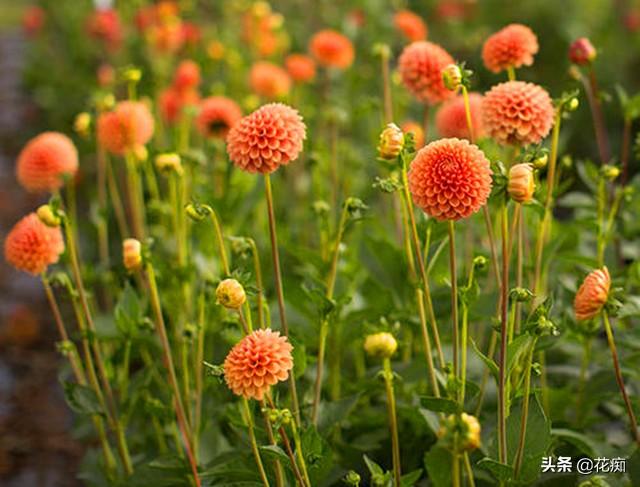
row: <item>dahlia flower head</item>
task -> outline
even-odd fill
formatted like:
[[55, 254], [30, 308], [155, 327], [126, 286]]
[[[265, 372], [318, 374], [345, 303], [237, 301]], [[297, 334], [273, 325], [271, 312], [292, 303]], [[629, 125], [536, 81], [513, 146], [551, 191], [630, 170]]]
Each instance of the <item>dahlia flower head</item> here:
[[482, 116], [482, 95], [478, 93], [469, 93], [469, 104], [473, 134], [473, 138], [470, 138], [466, 115], [465, 105], [463, 96], [457, 96], [444, 102], [437, 111], [435, 121], [438, 132], [442, 137], [449, 137], [462, 138], [473, 140], [483, 137], [485, 133]]
[[285, 336], [280, 336], [280, 332], [269, 329], [259, 329], [245, 337], [231, 349], [224, 362], [224, 370], [225, 380], [228, 386], [235, 394], [250, 399], [262, 400], [271, 387], [279, 382], [288, 379], [289, 371], [293, 368], [292, 347]]
[[201, 73], [199, 65], [195, 62], [191, 60], [183, 60], [178, 66], [175, 71], [173, 79], [173, 87], [178, 90], [183, 90], [196, 89], [201, 81]]
[[355, 51], [352, 43], [345, 35], [333, 30], [323, 30], [318, 32], [312, 37], [309, 47], [311, 53], [318, 62], [323, 66], [332, 68], [345, 69], [351, 66], [355, 57]]
[[306, 137], [306, 127], [298, 111], [286, 105], [279, 103], [271, 103], [261, 107], [252, 113], [242, 118], [230, 131], [227, 137], [227, 151], [232, 162], [241, 169], [250, 173], [260, 173], [265, 174], [273, 172], [281, 166], [286, 165], [297, 158], [303, 147], [303, 142]]
[[281, 98], [289, 93], [291, 86], [291, 80], [287, 72], [279, 66], [267, 61], [258, 61], [252, 67], [249, 74], [249, 83], [252, 90], [255, 94], [270, 99], [276, 99]]
[[200, 105], [200, 110], [195, 122], [199, 131], [203, 136], [213, 138], [220, 138], [224, 139], [228, 134], [230, 130], [242, 117], [242, 111], [236, 102], [231, 99], [221, 96], [214, 96], [203, 99]]
[[46, 21], [46, 13], [42, 8], [36, 5], [31, 5], [24, 10], [22, 17], [22, 28], [26, 35], [32, 37], [38, 34], [42, 29]]
[[486, 202], [491, 192], [492, 182], [490, 164], [482, 151], [476, 146], [465, 140], [454, 138], [447, 138], [432, 142], [419, 151], [411, 164], [408, 175], [409, 189], [415, 202], [424, 212], [440, 221], [465, 218], [478, 211]]
[[400, 125], [402, 131], [406, 134], [411, 133], [413, 136], [415, 148], [419, 149], [423, 147], [425, 143], [425, 136], [423, 127], [415, 121], [411, 120], [407, 120]]
[[405, 47], [398, 60], [398, 67], [403, 83], [407, 88], [418, 100], [431, 105], [438, 103], [453, 96], [453, 92], [445, 87], [442, 76], [442, 72], [445, 67], [455, 62], [448, 52], [438, 45], [427, 41], [417, 41]]
[[605, 266], [601, 269], [597, 269], [591, 272], [584, 280], [577, 292], [574, 301], [574, 311], [577, 320], [582, 321], [590, 319], [596, 316], [602, 309], [607, 302], [611, 284], [610, 276], [607, 267]]
[[529, 27], [521, 24], [510, 24], [492, 35], [485, 41], [482, 51], [482, 57], [486, 68], [495, 73], [511, 68], [518, 68], [522, 66], [529, 66], [533, 64], [534, 55], [538, 52], [539, 48], [537, 37]]
[[553, 125], [555, 112], [552, 101], [546, 90], [539, 86], [531, 83], [520, 81], [509, 81], [495, 86], [485, 94], [482, 103], [482, 116], [485, 129], [489, 135], [502, 145], [518, 145], [537, 144], [547, 136]]
[[15, 224], [7, 236], [4, 243], [4, 253], [6, 261], [17, 269], [33, 275], [41, 274], [51, 265], [57, 263], [65, 248], [63, 237], [60, 227], [49, 227], [42, 222], [36, 213], [30, 213]]
[[121, 155], [147, 143], [153, 135], [154, 129], [154, 119], [147, 105], [141, 102], [129, 101], [122, 101], [117, 104], [113, 110], [100, 115], [97, 122], [97, 134], [98, 142], [110, 152], [117, 155]]
[[181, 90], [171, 86], [160, 93], [158, 101], [161, 115], [164, 121], [170, 124], [176, 123], [182, 116], [184, 108], [188, 106], [196, 106], [200, 101], [200, 95], [196, 89], [187, 89]]
[[66, 177], [73, 177], [77, 173], [79, 164], [77, 150], [70, 138], [60, 132], [45, 132], [30, 140], [24, 147], [17, 158], [16, 173], [19, 182], [28, 192], [52, 192], [60, 189], [63, 185]]
[[106, 47], [111, 50], [116, 50], [121, 46], [124, 36], [123, 28], [117, 11], [108, 7], [107, 9], [96, 9], [87, 20], [87, 29], [90, 35], [96, 39], [104, 42]]
[[292, 80], [298, 83], [305, 83], [313, 81], [316, 75], [316, 67], [314, 59], [304, 54], [290, 54], [285, 60], [285, 67]]
[[420, 16], [413, 12], [408, 10], [400, 10], [394, 15], [393, 22], [396, 29], [401, 32], [408, 41], [412, 42], [426, 40], [428, 31], [426, 24]]

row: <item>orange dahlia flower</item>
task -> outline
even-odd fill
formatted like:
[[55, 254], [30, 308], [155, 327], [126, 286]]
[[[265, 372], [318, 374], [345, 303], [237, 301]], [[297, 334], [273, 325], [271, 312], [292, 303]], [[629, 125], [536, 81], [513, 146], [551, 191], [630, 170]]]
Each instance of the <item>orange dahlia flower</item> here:
[[485, 128], [488, 134], [501, 144], [520, 144], [524, 145], [538, 143], [547, 136], [553, 124], [554, 114], [554, 109], [552, 101], [546, 90], [535, 84], [519, 81], [509, 81], [495, 86], [485, 94], [482, 103], [482, 116]]
[[143, 102], [123, 101], [118, 103], [112, 111], [101, 114], [97, 121], [97, 134], [98, 142], [110, 152], [117, 155], [121, 155], [128, 151], [144, 145], [150, 140], [154, 131], [154, 120], [149, 108]]
[[406, 134], [412, 132], [414, 140], [415, 148], [419, 149], [423, 147], [425, 143], [425, 136], [423, 127], [418, 123], [414, 121], [410, 120], [402, 123], [401, 126], [402, 131]]
[[453, 58], [439, 45], [426, 41], [417, 41], [405, 47], [399, 58], [398, 67], [403, 83], [416, 98], [423, 102], [430, 104], [436, 104], [452, 96], [453, 92], [445, 87], [442, 76], [443, 69], [454, 62]]
[[490, 164], [482, 151], [476, 146], [465, 140], [450, 138], [432, 142], [419, 151], [411, 164], [408, 176], [410, 190], [414, 201], [423, 211], [439, 220], [456, 220], [467, 217], [479, 210], [486, 202], [491, 191], [492, 182]]
[[196, 120], [197, 127], [201, 134], [207, 137], [218, 138], [225, 138], [228, 134], [230, 130], [242, 117], [242, 113], [240, 108], [235, 101], [225, 97], [219, 96], [215, 96], [204, 99], [201, 103], [199, 115]]
[[227, 138], [227, 150], [232, 162], [241, 169], [251, 173], [259, 172], [264, 174], [273, 172], [282, 165], [286, 165], [297, 158], [303, 147], [303, 142], [306, 137], [306, 127], [298, 111], [286, 105], [279, 103], [272, 103], [261, 107], [249, 115], [241, 119], [230, 131]]
[[177, 66], [173, 79], [173, 87], [179, 90], [188, 90], [197, 88], [201, 81], [200, 67], [197, 63], [191, 60], [184, 60]]
[[[443, 137], [452, 137], [469, 139], [469, 133], [466, 115], [465, 105], [463, 96], [458, 96], [444, 102], [437, 112], [435, 121], [438, 132]], [[473, 140], [483, 137], [485, 134], [482, 117], [482, 95], [475, 93], [469, 93], [469, 105], [473, 132]]]
[[99, 9], [93, 12], [87, 21], [87, 29], [90, 35], [96, 39], [105, 43], [106, 47], [111, 50], [116, 50], [121, 46], [124, 36], [123, 29], [118, 12], [113, 9]]
[[18, 221], [7, 236], [4, 245], [4, 252], [6, 261], [17, 269], [35, 275], [43, 273], [49, 265], [54, 264], [58, 261], [65, 248], [62, 233], [60, 227], [49, 227], [40, 220], [36, 213], [31, 213]]
[[234, 346], [227, 356], [224, 362], [224, 371], [226, 383], [235, 394], [258, 400], [262, 400], [271, 387], [279, 382], [287, 379], [293, 366], [292, 347], [285, 336], [280, 336], [279, 332], [268, 329], [255, 331], [242, 339], [239, 343]]
[[412, 42], [424, 40], [427, 38], [427, 32], [428, 32], [426, 24], [420, 16], [408, 10], [399, 10], [394, 16], [393, 20], [395, 28], [405, 36], [408, 41]]
[[256, 94], [267, 98], [274, 99], [283, 97], [290, 91], [291, 83], [291, 79], [285, 70], [275, 64], [265, 61], [259, 61], [254, 64], [251, 69], [249, 75], [249, 83], [252, 89]]
[[36, 5], [33, 5], [26, 8], [22, 16], [22, 26], [23, 30], [27, 36], [36, 36], [42, 29], [46, 20], [46, 15], [44, 10], [40, 7]]
[[310, 82], [315, 78], [316, 72], [316, 68], [314, 60], [310, 57], [302, 54], [290, 54], [285, 60], [285, 66], [289, 75], [295, 82], [302, 83]]
[[483, 46], [482, 55], [485, 66], [491, 71], [496, 73], [504, 70], [508, 68], [518, 68], [524, 65], [529, 66], [533, 64], [533, 57], [538, 52], [539, 48], [537, 37], [529, 27], [521, 24], [510, 24], [492, 35], [486, 40]]
[[188, 106], [194, 106], [198, 104], [200, 97], [198, 92], [194, 89], [179, 90], [173, 87], [169, 87], [161, 92], [159, 98], [159, 103], [160, 113], [162, 117], [167, 123], [172, 124], [176, 123], [181, 118], [184, 108]]
[[19, 154], [16, 169], [17, 180], [28, 192], [51, 192], [61, 188], [64, 183], [65, 176], [74, 176], [78, 170], [78, 155], [77, 150], [70, 138], [63, 134], [56, 132], [45, 132], [30, 140]]
[[330, 67], [342, 69], [348, 68], [354, 62], [355, 52], [352, 42], [345, 36], [333, 30], [323, 30], [316, 33], [311, 39], [309, 48], [311, 53], [320, 64], [326, 67]]
[[598, 314], [606, 303], [608, 298], [611, 282], [609, 273], [606, 266], [601, 269], [594, 270], [586, 277], [576, 294], [574, 301], [574, 308], [576, 319], [580, 321], [591, 319]]

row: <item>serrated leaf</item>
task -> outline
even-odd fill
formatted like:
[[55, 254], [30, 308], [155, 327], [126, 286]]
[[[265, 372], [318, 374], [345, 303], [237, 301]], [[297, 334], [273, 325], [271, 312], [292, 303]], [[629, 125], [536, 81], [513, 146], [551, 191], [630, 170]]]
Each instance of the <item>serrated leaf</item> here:
[[510, 465], [503, 464], [495, 460], [488, 457], [485, 457], [478, 462], [477, 466], [492, 473], [498, 480], [502, 481], [506, 481], [512, 478], [513, 474], [513, 467]]
[[451, 473], [452, 469], [452, 453], [436, 444], [424, 455], [424, 463], [433, 487], [451, 487], [452, 483]]
[[473, 350], [477, 355], [485, 364], [488, 368], [491, 373], [497, 381], [499, 374], [499, 369], [496, 363], [482, 352], [479, 349], [477, 345], [474, 340], [470, 338], [469, 340], [472, 346]]
[[104, 415], [103, 409], [94, 390], [87, 386], [81, 385], [73, 382], [65, 381], [63, 384], [65, 398], [67, 403], [74, 412], [81, 414], [91, 414]]

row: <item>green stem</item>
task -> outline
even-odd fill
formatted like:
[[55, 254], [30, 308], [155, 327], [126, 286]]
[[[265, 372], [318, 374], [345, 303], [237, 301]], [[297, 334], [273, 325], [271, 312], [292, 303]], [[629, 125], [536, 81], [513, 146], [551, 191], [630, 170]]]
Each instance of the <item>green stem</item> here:
[[583, 354], [581, 364], [577, 396], [576, 405], [576, 411], [577, 425], [582, 426], [585, 411], [583, 406], [587, 380], [588, 370], [591, 358], [592, 340], [591, 336], [584, 337], [583, 350]]
[[501, 298], [501, 320], [500, 343], [499, 377], [498, 392], [498, 427], [499, 459], [501, 463], [507, 463], [507, 446], [506, 423], [506, 404], [508, 399], [506, 396], [506, 376], [507, 354], [508, 324], [508, 316], [507, 312], [508, 304], [509, 269], [507, 236], [508, 228], [507, 222], [508, 218], [506, 203], [503, 202], [501, 214], [502, 240], [502, 275]]
[[461, 487], [461, 482], [460, 461], [459, 454], [457, 450], [457, 444], [453, 451], [451, 452], [452, 456], [452, 487]]
[[454, 220], [448, 221], [450, 269], [451, 287], [452, 328], [453, 344], [453, 366], [454, 376], [458, 379], [460, 374], [459, 359], [460, 342], [458, 326], [458, 303], [456, 258], [455, 241], [455, 233]]
[[388, 414], [392, 446], [393, 471], [394, 475], [394, 487], [401, 487], [401, 465], [399, 444], [395, 398], [393, 384], [393, 372], [391, 366], [391, 362], [389, 358], [384, 358], [383, 363], [383, 374], [387, 398], [388, 408]]
[[431, 388], [435, 397], [440, 397], [440, 392], [431, 350], [430, 340], [427, 328], [427, 322], [424, 301], [423, 291], [416, 287], [416, 297], [419, 313], [423, 343], [423, 347], [427, 364], [427, 365]]
[[269, 487], [269, 482], [260, 455], [255, 435], [252, 416], [247, 399], [243, 397], [242, 402], [245, 419], [247, 426], [252, 450], [261, 480], [265, 487]]
[[464, 452], [463, 458], [464, 460], [464, 464], [467, 476], [468, 484], [469, 482], [470, 487], [475, 487], [475, 482], [472, 468], [468, 452]]
[[258, 325], [260, 329], [266, 328], [266, 324], [264, 314], [264, 290], [260, 260], [259, 253], [255, 242], [252, 238], [248, 238], [252, 253], [257, 290], [256, 295], [256, 303], [258, 315]]
[[534, 352], [537, 340], [537, 338], [534, 338], [527, 355], [525, 370], [525, 376], [524, 391], [522, 401], [522, 409], [520, 429], [518, 445], [515, 456], [514, 466], [515, 478], [518, 478], [520, 473], [524, 456], [527, 428], [529, 408], [529, 397], [531, 393], [531, 372]]
[[516, 76], [514, 67], [513, 66], [509, 66], [505, 69], [507, 70], [508, 80], [510, 81], [514, 81], [516, 80]]
[[145, 238], [144, 207], [141, 185], [136, 161], [134, 156], [129, 150], [125, 154], [125, 159], [127, 179], [127, 186], [130, 209], [132, 217], [134, 236], [141, 241]]

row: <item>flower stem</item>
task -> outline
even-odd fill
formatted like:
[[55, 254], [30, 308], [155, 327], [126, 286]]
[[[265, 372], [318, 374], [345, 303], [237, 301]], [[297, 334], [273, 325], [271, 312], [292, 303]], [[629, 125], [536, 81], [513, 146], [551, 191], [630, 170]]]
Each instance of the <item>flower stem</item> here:
[[599, 97], [599, 89], [593, 65], [589, 65], [588, 79], [582, 78], [589, 103], [591, 108], [595, 134], [599, 152], [601, 164], [606, 164], [610, 159], [610, 151], [609, 142], [604, 122], [601, 103]]
[[631, 137], [632, 121], [630, 117], [625, 117], [624, 122], [622, 141], [621, 157], [622, 173], [621, 181], [621, 185], [626, 185], [628, 178], [628, 172], [629, 158]]
[[267, 327], [264, 315], [264, 290], [260, 260], [259, 253], [255, 242], [252, 238], [248, 238], [249, 244], [251, 248], [252, 255], [257, 289], [256, 294], [256, 303], [258, 315], [258, 325], [261, 330]]
[[508, 302], [509, 268], [507, 236], [508, 228], [507, 222], [508, 218], [506, 203], [503, 203], [501, 212], [502, 242], [502, 275], [501, 298], [501, 320], [500, 343], [499, 377], [498, 392], [498, 427], [499, 459], [502, 464], [507, 462], [506, 408], [507, 399], [506, 394], [506, 376], [507, 354], [508, 324]]
[[453, 366], [454, 376], [458, 379], [460, 374], [459, 359], [460, 342], [458, 326], [458, 306], [456, 250], [455, 247], [455, 232], [454, 221], [450, 220], [448, 223], [449, 245], [450, 276], [451, 282], [451, 304], [453, 347]]
[[146, 234], [145, 230], [144, 215], [143, 209], [144, 205], [140, 180], [136, 161], [134, 155], [128, 151], [125, 155], [125, 160], [127, 179], [127, 186], [130, 209], [133, 225], [134, 236], [139, 240], [143, 240]]
[[424, 298], [422, 289], [416, 288], [416, 299], [418, 307], [422, 333], [423, 345], [429, 376], [431, 387], [435, 397], [440, 397], [440, 392], [431, 350], [431, 346], [427, 328], [427, 322], [424, 304]]
[[381, 68], [383, 88], [384, 114], [384, 119], [385, 123], [391, 123], [393, 120], [393, 111], [390, 76], [389, 61], [390, 54], [389, 50], [383, 49], [381, 53]]
[[394, 479], [394, 487], [401, 487], [401, 465], [399, 444], [395, 398], [393, 384], [393, 372], [391, 366], [391, 362], [389, 358], [384, 358], [383, 363], [383, 374], [387, 398], [388, 408], [388, 414], [390, 429], [392, 444], [392, 452]]
[[524, 456], [527, 428], [529, 405], [529, 399], [531, 392], [531, 372], [534, 352], [537, 340], [537, 338], [534, 338], [527, 355], [525, 370], [525, 376], [524, 391], [522, 401], [522, 409], [520, 429], [518, 445], [515, 456], [514, 467], [515, 478], [518, 478], [520, 473]]
[[[279, 311], [281, 327], [285, 336], [289, 337], [289, 331], [287, 322], [284, 298], [283, 286], [280, 263], [274, 207], [270, 175], [265, 173], [264, 179], [267, 204], [272, 256], [276, 289]], [[300, 413], [295, 378], [295, 374], [292, 368], [289, 376], [289, 380], [292, 404], [293, 404], [294, 416], [299, 425], [301, 422]]]
[[584, 417], [584, 410], [583, 405], [589, 366], [591, 357], [592, 339], [591, 335], [584, 337], [583, 350], [577, 395], [576, 404], [576, 415], [577, 425], [581, 427]]
[[247, 399], [243, 397], [242, 400], [243, 410], [249, 434], [252, 450], [261, 480], [265, 487], [269, 487], [270, 485], [261, 459], [256, 439], [255, 434], [252, 416]]
[[633, 437], [636, 443], [640, 446], [640, 433], [638, 430], [638, 426], [631, 402], [627, 393], [624, 382], [619, 362], [617, 350], [614, 339], [613, 331], [610, 322], [608, 312], [604, 309], [603, 316], [604, 324], [608, 342], [612, 357], [616, 379], [618, 385], [625, 405], [630, 422]]

